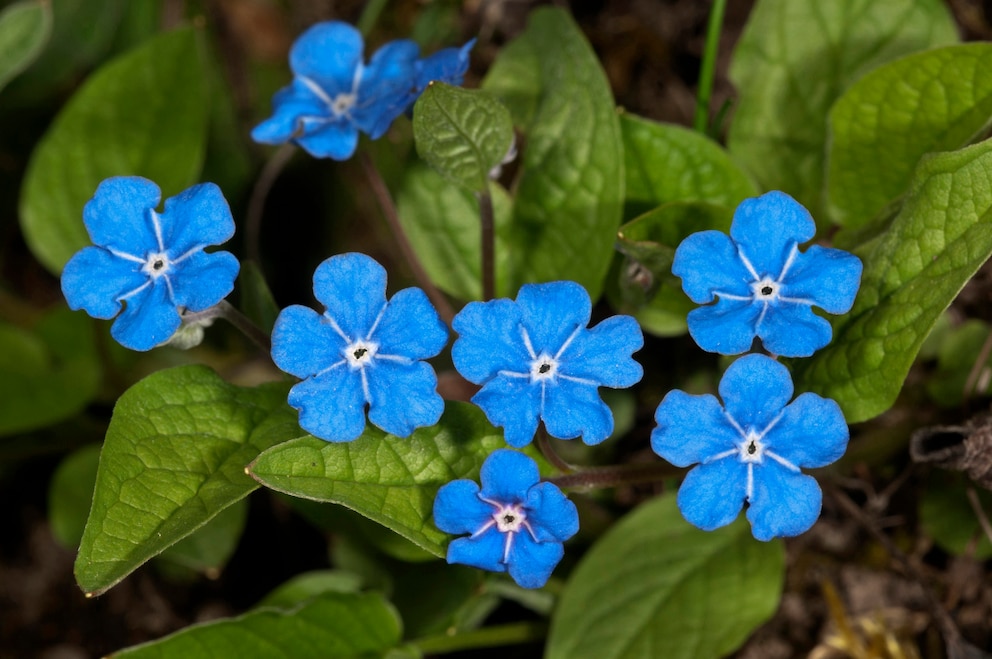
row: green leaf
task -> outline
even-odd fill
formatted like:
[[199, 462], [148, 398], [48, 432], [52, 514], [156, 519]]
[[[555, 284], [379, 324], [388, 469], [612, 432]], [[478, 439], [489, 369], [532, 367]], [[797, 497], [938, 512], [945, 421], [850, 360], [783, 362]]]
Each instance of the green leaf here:
[[482, 88], [500, 98], [511, 114], [514, 125], [526, 131], [535, 117], [542, 88], [539, 57], [533, 39], [517, 38], [501, 49], [482, 82]]
[[984, 183], [992, 177], [992, 140], [957, 151], [925, 156], [917, 168], [906, 201], [889, 228], [861, 254], [865, 265], [861, 287], [850, 314], [834, 318], [834, 342], [810, 358], [792, 362], [798, 390], [811, 390], [838, 401], [849, 423], [864, 421], [884, 412], [893, 404], [914, 359], [931, 328], [964, 285], [992, 253], [992, 190]]
[[[474, 194], [451, 184], [431, 169], [421, 164], [415, 164], [408, 168], [397, 196], [397, 208], [401, 223], [432, 281], [446, 292], [462, 300], [482, 300], [481, 272], [481, 229], [478, 198]], [[489, 186], [494, 208], [496, 289], [498, 295], [512, 295], [510, 288], [510, 251], [506, 240], [512, 209], [512, 201], [504, 189], [494, 182]]]
[[194, 533], [184, 538], [161, 553], [158, 558], [192, 571], [205, 574], [209, 578], [214, 579], [219, 577], [221, 571], [236, 549], [246, 523], [248, 511], [247, 501], [242, 499], [219, 511], [216, 516]]
[[992, 515], [992, 494], [970, 483], [963, 475], [944, 472], [933, 472], [930, 477], [920, 502], [919, 514], [922, 528], [945, 551], [958, 556], [966, 553], [970, 544], [977, 538], [974, 548], [974, 558], [980, 561], [992, 557], [992, 543], [982, 530], [974, 509], [968, 499], [967, 491], [969, 487], [974, 488], [979, 497], [979, 502], [986, 515]]
[[918, 161], [926, 153], [958, 149], [969, 143], [989, 122], [992, 112], [992, 77], [985, 74], [992, 66], [992, 43], [971, 43], [911, 55], [882, 66], [861, 78], [839, 99], [830, 112], [830, 141], [828, 157], [828, 198], [832, 219], [846, 227], [861, 228], [905, 191]]
[[489, 172], [500, 164], [511, 148], [514, 138], [512, 122], [508, 110], [492, 95], [484, 91], [464, 89], [433, 81], [414, 104], [413, 129], [417, 152], [429, 165], [446, 178], [471, 191], [480, 193], [488, 188]]
[[315, 597], [328, 592], [345, 593], [357, 593], [363, 587], [361, 576], [342, 570], [317, 570], [296, 575], [269, 593], [255, 608], [275, 608], [288, 609]]
[[206, 366], [183, 366], [155, 373], [128, 389], [117, 402], [101, 455], [93, 503], [75, 566], [77, 582], [88, 595], [101, 594], [142, 564], [189, 535], [258, 487], [244, 472], [245, 466], [263, 450], [300, 434], [295, 412], [285, 404], [288, 386], [279, 382], [251, 389], [229, 385]]
[[72, 254], [90, 243], [81, 215], [84, 204], [92, 196], [101, 180], [116, 175], [141, 175], [156, 182], [168, 198], [196, 181], [203, 161], [207, 120], [205, 75], [196, 33], [189, 28], [158, 36], [99, 69], [67, 103], [32, 155], [21, 192], [20, 218], [25, 240], [38, 260], [53, 273], [58, 273]]
[[74, 451], [63, 459], [52, 476], [49, 486], [48, 507], [48, 519], [54, 538], [65, 547], [75, 549], [78, 545], [82, 536], [95, 484], [101, 446], [93, 444]]
[[595, 54], [567, 12], [556, 8], [540, 8], [531, 14], [528, 27], [519, 39], [529, 42], [539, 64], [541, 92], [527, 136], [512, 220], [511, 251], [514, 258], [514, 288], [525, 282], [571, 279], [584, 286], [594, 300], [598, 297], [613, 254], [613, 244], [619, 223], [624, 182], [622, 142], [611, 90]]
[[0, 89], [33, 62], [41, 53], [51, 34], [52, 20], [51, 8], [46, 0], [26, 0], [9, 5], [0, 14]]
[[698, 530], [683, 520], [676, 506], [674, 495], [667, 495], [641, 505], [612, 528], [586, 554], [570, 578], [553, 617], [546, 655], [547, 659], [615, 659], [641, 657], [690, 658], [709, 659], [726, 655], [741, 645], [759, 624], [771, 617], [777, 607], [784, 580], [784, 550], [781, 541], [756, 542], [745, 519], [711, 533]]
[[930, 47], [954, 43], [958, 40], [955, 24], [945, 4], [939, 0], [836, 0], [817, 4], [815, 10], [804, 0], [762, 0], [755, 5], [731, 60], [730, 76], [740, 95], [728, 136], [728, 147], [733, 156], [756, 178], [762, 190], [777, 189], [789, 193], [811, 210], [815, 217], [821, 217], [828, 111], [836, 99], [858, 78], [881, 63]]
[[704, 201], [733, 208], [743, 199], [759, 194], [754, 184], [721, 146], [699, 133], [673, 124], [658, 123], [630, 114], [622, 114], [620, 120], [623, 138], [628, 216], [642, 213], [654, 207], [674, 201]]
[[449, 481], [461, 478], [477, 478], [482, 463], [491, 451], [504, 445], [501, 433], [491, 426], [480, 409], [469, 404], [449, 402], [438, 425], [418, 429], [408, 438], [395, 437], [369, 425], [363, 435], [353, 442], [331, 443], [309, 436], [287, 442], [263, 453], [249, 467], [250, 475], [267, 487], [294, 496], [343, 505], [385, 526], [437, 556], [443, 556], [449, 536], [436, 528], [431, 518], [436, 489]]
[[95, 397], [100, 384], [102, 368], [94, 344], [93, 323], [83, 314], [59, 309], [46, 314], [32, 332], [7, 324], [0, 324], [0, 437], [50, 425], [77, 414]]
[[360, 594], [327, 592], [294, 609], [263, 608], [238, 617], [219, 620], [186, 628], [163, 639], [124, 650], [112, 656], [121, 659], [214, 659], [218, 657], [251, 657], [255, 659], [309, 659], [336, 659], [381, 656], [400, 643], [401, 623], [393, 608], [377, 593]]
[[153, 3], [136, 3], [125, 0], [103, 0], [97, 3], [90, 0], [50, 0], [52, 19], [51, 35], [45, 48], [31, 66], [10, 85], [9, 93], [15, 103], [27, 106], [39, 103], [45, 97], [57, 91], [72, 87], [78, 77], [98, 64], [112, 49], [115, 37], [127, 13], [133, 10], [133, 5], [144, 5]]

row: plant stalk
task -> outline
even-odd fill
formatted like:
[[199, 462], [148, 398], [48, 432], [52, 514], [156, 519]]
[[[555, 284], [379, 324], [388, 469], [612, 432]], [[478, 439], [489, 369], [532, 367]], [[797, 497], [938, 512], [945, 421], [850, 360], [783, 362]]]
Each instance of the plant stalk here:
[[362, 151], [359, 158], [383, 214], [396, 240], [398, 246], [419, 285], [426, 293], [444, 322], [450, 326], [454, 313], [450, 304], [428, 275], [412, 246], [400, 222], [396, 208], [389, 190], [369, 155]]
[[415, 640], [411, 642], [425, 655], [440, 654], [472, 649], [494, 647], [543, 641], [547, 634], [547, 625], [543, 623], [529, 622], [519, 622], [482, 628], [449, 635], [445, 634]]
[[651, 463], [635, 463], [602, 467], [581, 468], [565, 474], [544, 479], [562, 488], [577, 489], [598, 489], [645, 483], [653, 483], [678, 475], [682, 470], [661, 461]]
[[215, 305], [200, 312], [185, 312], [182, 316], [184, 323], [190, 323], [217, 318], [223, 318], [235, 327], [267, 354], [271, 353], [271, 337], [260, 329], [246, 316], [225, 300], [222, 300]]
[[495, 298], [495, 242], [494, 211], [491, 194], [488, 189], [479, 195], [480, 218], [481, 224], [481, 264], [483, 300], [487, 301]]
[[698, 132], [706, 134], [709, 124], [710, 104], [715, 75], [716, 62], [719, 48], [719, 44], [726, 4], [726, 0], [714, 0], [708, 22], [706, 40], [697, 91], [697, 101], [694, 122], [694, 129]]
[[248, 258], [256, 263], [261, 269], [260, 248], [260, 234], [262, 217], [266, 199], [275, 181], [296, 152], [296, 146], [291, 143], [286, 143], [274, 152], [263, 168], [253, 187], [248, 206], [245, 224], [245, 242]]

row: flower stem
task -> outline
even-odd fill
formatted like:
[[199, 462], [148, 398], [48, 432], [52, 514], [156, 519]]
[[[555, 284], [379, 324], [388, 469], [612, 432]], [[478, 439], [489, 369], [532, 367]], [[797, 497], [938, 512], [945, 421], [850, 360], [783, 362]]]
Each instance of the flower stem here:
[[638, 463], [601, 467], [594, 467], [576, 470], [571, 473], [543, 479], [562, 488], [575, 488], [598, 489], [637, 484], [658, 482], [666, 478], [675, 476], [682, 471], [666, 463], [656, 462], [652, 463]]
[[460, 633], [438, 635], [415, 640], [411, 642], [425, 655], [446, 653], [471, 649], [493, 647], [543, 641], [548, 633], [546, 623], [530, 622], [518, 622], [481, 628]]
[[575, 468], [560, 457], [550, 444], [549, 437], [543, 425], [538, 427], [537, 436], [537, 446], [544, 457], [555, 467], [564, 474], [570, 474], [574, 472]]
[[491, 194], [488, 189], [479, 195], [480, 216], [481, 224], [481, 260], [483, 300], [487, 301], [495, 298], [495, 248], [494, 225], [494, 212]]
[[249, 202], [245, 224], [245, 235], [246, 251], [249, 259], [253, 261], [261, 267], [260, 250], [259, 252], [261, 221], [266, 199], [275, 181], [296, 152], [296, 147], [291, 143], [286, 143], [274, 152], [263, 168], [253, 187]]
[[199, 312], [186, 312], [182, 314], [183, 323], [190, 323], [217, 318], [223, 318], [237, 328], [262, 350], [268, 355], [271, 351], [271, 341], [270, 336], [260, 329], [246, 316], [225, 300], [222, 300], [215, 305]]
[[709, 111], [721, 31], [726, 5], [726, 0], [714, 0], [709, 19], [706, 39], [697, 92], [697, 102], [694, 121], [694, 129], [698, 132], [706, 134], [709, 123]]
[[441, 318], [450, 325], [454, 315], [453, 309], [444, 296], [431, 280], [414, 250], [400, 222], [396, 208], [388, 189], [369, 155], [364, 152], [359, 155], [359, 159], [364, 169], [374, 194], [395, 238], [399, 248], [420, 287], [424, 290], [437, 310]]

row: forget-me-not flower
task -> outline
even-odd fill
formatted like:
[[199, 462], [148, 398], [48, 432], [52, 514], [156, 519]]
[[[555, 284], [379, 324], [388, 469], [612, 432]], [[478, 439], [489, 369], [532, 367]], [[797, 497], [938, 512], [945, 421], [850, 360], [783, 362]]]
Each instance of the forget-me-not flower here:
[[437, 424], [445, 405], [436, 390], [437, 378], [433, 368], [423, 360], [437, 355], [447, 343], [447, 329], [421, 288], [408, 288], [398, 292], [386, 302], [386, 270], [372, 258], [355, 252], [331, 257], [319, 265], [312, 279], [315, 297], [326, 309], [322, 315], [305, 306], [293, 305], [281, 310], [272, 333], [272, 358], [279, 368], [304, 380], [292, 387], [287, 402], [300, 411], [299, 423], [303, 429], [324, 440], [335, 442], [352, 441], [362, 434], [366, 424], [366, 405], [370, 422], [386, 432], [405, 437], [418, 427]]
[[808, 211], [784, 192], [773, 191], [744, 201], [736, 209], [729, 236], [713, 230], [696, 233], [685, 239], [676, 250], [671, 272], [682, 279], [684, 292], [697, 304], [706, 304], [719, 297], [715, 304], [694, 309], [687, 316], [689, 333], [703, 350], [725, 354], [738, 354], [749, 350], [755, 337], [760, 337], [765, 348], [773, 354], [792, 357], [807, 357], [831, 341], [832, 330], [828, 321], [812, 312], [812, 306], [817, 306], [832, 314], [847, 313], [852, 306], [860, 283], [862, 264], [856, 256], [841, 250], [814, 245], [803, 254], [797, 246], [813, 238], [816, 226]]
[[204, 252], [205, 247], [225, 242], [234, 235], [235, 225], [228, 205], [219, 188], [213, 182], [196, 185], [166, 200], [162, 212], [157, 211], [162, 192], [154, 182], [140, 177], [113, 177], [103, 181], [83, 209], [83, 220], [94, 246], [84, 247], [67, 262], [61, 276], [62, 291], [71, 309], [83, 309], [91, 316], [103, 319], [116, 318], [110, 333], [119, 343], [133, 350], [146, 351], [170, 339], [181, 325], [181, 310], [202, 311], [218, 303], [231, 292], [239, 270], [239, 261], [229, 252]]
[[537, 464], [526, 455], [510, 449], [501, 449], [493, 452], [485, 461], [481, 470], [481, 487], [471, 480], [461, 479], [448, 483], [440, 488], [435, 499], [433, 512], [436, 526], [447, 533], [470, 535], [452, 540], [447, 549], [447, 563], [458, 563], [496, 572], [507, 572], [523, 588], [539, 588], [545, 584], [564, 553], [563, 543], [578, 531], [579, 523], [576, 507], [554, 484], [539, 481]]
[[359, 130], [374, 139], [381, 137], [397, 117], [407, 111], [430, 80], [423, 80], [426, 73], [451, 84], [460, 84], [468, 65], [467, 53], [471, 43], [462, 49], [445, 49], [423, 60], [419, 59], [419, 47], [411, 40], [396, 40], [383, 45], [366, 65], [363, 61], [364, 42], [359, 31], [347, 23], [332, 21], [316, 24], [303, 33], [291, 47], [290, 66], [294, 74], [293, 82], [273, 96], [274, 115], [252, 130], [252, 138], [261, 143], [278, 144], [292, 140], [314, 156], [343, 160], [351, 157], [357, 147]]
[[581, 436], [585, 444], [597, 444], [608, 438], [613, 430], [613, 413], [599, 396], [598, 387], [626, 388], [641, 380], [643, 368], [630, 356], [644, 345], [640, 327], [631, 316], [612, 316], [590, 329], [591, 301], [585, 289], [573, 281], [522, 285], [516, 300], [503, 299], [469, 303], [453, 318], [453, 328], [459, 335], [451, 351], [455, 367], [467, 380], [484, 386], [471, 400], [483, 410], [492, 424], [503, 427], [507, 443], [519, 448], [531, 442], [541, 419], [551, 436], [563, 439]]
[[699, 463], [688, 472], [676, 499], [685, 519], [707, 532], [728, 524], [736, 518], [747, 500], [747, 515], [755, 538], [765, 541], [781, 536], [794, 536], [809, 530], [820, 514], [822, 493], [815, 479], [800, 472], [801, 467], [822, 467], [835, 461], [845, 452], [850, 432], [837, 402], [806, 392], [789, 404], [794, 389], [787, 367], [767, 356], [754, 354], [741, 357], [726, 370], [718, 388], [724, 407], [713, 395], [690, 395], [676, 389], [667, 395], [656, 410], [657, 428], [652, 432], [651, 445], [655, 452], [679, 468]]

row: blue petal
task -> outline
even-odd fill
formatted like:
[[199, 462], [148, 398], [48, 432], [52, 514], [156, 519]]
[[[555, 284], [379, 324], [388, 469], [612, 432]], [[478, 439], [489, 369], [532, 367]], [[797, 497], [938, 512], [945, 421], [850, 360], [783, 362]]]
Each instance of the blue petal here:
[[148, 276], [141, 272], [141, 264], [119, 258], [102, 248], [90, 246], [79, 251], [66, 263], [61, 276], [61, 286], [65, 299], [72, 310], [84, 309], [91, 317], [109, 319], [117, 315], [121, 309], [121, 304], [118, 300], [121, 296], [144, 285], [148, 280]]
[[728, 421], [723, 409], [715, 397], [709, 394], [701, 395], [691, 395], [679, 390], [673, 390], [668, 393], [656, 410], [655, 419], [658, 425], [651, 433], [651, 446], [655, 453], [676, 466], [684, 467], [697, 463], [704, 463], [714, 456], [732, 449], [743, 439]]
[[731, 300], [723, 298], [715, 304], [694, 309], [687, 316], [687, 322], [690, 335], [703, 350], [726, 355], [738, 354], [749, 350], [756, 335], [755, 328], [756, 321], [762, 310], [762, 305], [749, 301]]
[[371, 336], [379, 345], [379, 353], [402, 356], [412, 360], [426, 359], [437, 355], [446, 345], [448, 336], [447, 329], [424, 292], [418, 288], [408, 288], [398, 292], [390, 299], [385, 311]]
[[327, 309], [326, 315], [333, 319], [350, 342], [367, 337], [375, 322], [386, 306], [386, 270], [371, 257], [358, 253], [346, 253], [329, 258], [320, 264], [314, 274], [314, 295]]
[[486, 302], [470, 302], [453, 318], [452, 327], [459, 335], [452, 347], [452, 358], [455, 368], [463, 377], [476, 384], [484, 384], [502, 370], [529, 374], [531, 358], [527, 352], [522, 338], [520, 308], [512, 300], [499, 299]]
[[760, 277], [769, 276], [777, 278], [782, 271], [796, 243], [803, 243], [812, 239], [816, 229], [814, 220], [804, 207], [787, 194], [779, 191], [772, 191], [758, 197], [744, 200], [736, 209], [731, 227], [730, 234], [741, 254], [749, 260]]
[[766, 436], [765, 441], [769, 449], [798, 467], [821, 467], [833, 463], [844, 454], [849, 438], [849, 429], [839, 405], [834, 401], [812, 393], [804, 393], [785, 408], [784, 415]]
[[358, 90], [358, 101], [351, 114], [356, 124], [373, 139], [377, 139], [383, 135], [394, 120], [408, 108], [407, 99], [416, 86], [416, 61], [419, 55], [419, 48], [416, 43], [408, 40], [397, 40], [386, 44], [376, 51], [363, 73]]
[[827, 320], [813, 313], [811, 307], [801, 304], [778, 303], [770, 304], [768, 311], [756, 329], [765, 349], [772, 354], [789, 357], [807, 357], [828, 344], [832, 337], [832, 328]]
[[194, 253], [175, 266], [175, 272], [168, 275], [173, 288], [173, 297], [175, 304], [195, 312], [204, 310], [216, 304], [229, 295], [233, 289], [240, 267], [238, 260], [234, 255], [224, 251], [209, 253], [200, 251]]
[[726, 234], [713, 230], [709, 230], [691, 234], [677, 247], [672, 266], [672, 273], [682, 279], [682, 287], [687, 296], [699, 305], [710, 302], [717, 293], [731, 294], [750, 298], [752, 292], [750, 285], [755, 279], [740, 259], [735, 245]]
[[524, 326], [527, 331], [536, 355], [546, 352], [554, 356], [564, 345], [567, 339], [579, 328], [585, 329], [589, 322], [591, 311], [591, 301], [585, 289], [577, 283], [569, 281], [558, 281], [540, 284], [525, 284], [519, 290], [516, 301], [520, 308]]
[[537, 465], [533, 460], [524, 454], [511, 449], [497, 449], [488, 456], [482, 466], [480, 475], [481, 485], [481, 497], [504, 505], [525, 503], [528, 498], [528, 491], [539, 482], [540, 477]]
[[313, 156], [319, 158], [329, 158], [340, 161], [346, 160], [354, 154], [358, 143], [358, 129], [346, 120], [334, 120], [312, 126], [304, 122], [304, 133], [295, 139], [295, 142]]
[[277, 318], [273, 329], [271, 341], [272, 345], [271, 352], [274, 363], [282, 370], [300, 378], [305, 378], [316, 374], [343, 360], [343, 351], [347, 346], [346, 342], [331, 326], [328, 320], [311, 309], [300, 305], [293, 305], [282, 310]]
[[677, 504], [685, 519], [702, 530], [711, 531], [731, 523], [738, 515], [743, 506], [746, 493], [747, 469], [736, 457], [728, 457], [711, 463], [699, 465], [689, 471], [678, 492]]
[[760, 467], [756, 465], [754, 472], [754, 491], [746, 514], [751, 524], [754, 537], [765, 542], [775, 537], [791, 537], [803, 533], [815, 523], [820, 513], [823, 493], [815, 479], [802, 473], [790, 471], [772, 460], [766, 460]]
[[151, 222], [150, 210], [158, 206], [161, 195], [159, 186], [143, 177], [110, 177], [100, 183], [94, 195], [84, 206], [83, 219], [91, 239], [95, 245], [142, 258], [150, 252], [160, 250]]
[[564, 554], [564, 548], [560, 542], [535, 542], [531, 536], [525, 531], [514, 534], [508, 560], [508, 572], [517, 584], [523, 588], [534, 589], [543, 587]]
[[504, 550], [505, 536], [493, 528], [474, 538], [470, 537], [457, 538], [448, 545], [447, 560], [448, 564], [457, 563], [495, 572], [506, 572], [506, 565], [502, 562]]
[[643, 346], [643, 337], [640, 327], [635, 319], [629, 316], [613, 316], [603, 321], [591, 329], [579, 331], [560, 357], [559, 374], [586, 379], [611, 388], [627, 388], [638, 382], [643, 377], [643, 367], [630, 356]]
[[373, 366], [366, 369], [369, 391], [369, 421], [389, 433], [401, 437], [408, 437], [416, 428], [437, 424], [442, 414], [445, 403], [436, 390], [437, 378], [432, 367], [424, 362], [402, 363], [376, 358]]
[[761, 354], [750, 354], [739, 358], [728, 367], [719, 384], [719, 392], [728, 415], [744, 429], [750, 428], [759, 432], [764, 430], [782, 411], [792, 396], [794, 389], [788, 369], [782, 364], [771, 358]]
[[138, 351], [147, 351], [168, 340], [174, 334], [181, 324], [181, 318], [175, 306], [169, 298], [168, 287], [163, 277], [126, 299], [125, 309], [117, 318], [111, 328], [112, 337], [126, 347]]
[[470, 480], [460, 479], [445, 484], [438, 490], [433, 507], [434, 524], [442, 531], [453, 534], [473, 534], [492, 521], [493, 507], [479, 499], [479, 485]]
[[365, 407], [366, 403], [359, 373], [343, 365], [321, 375], [300, 382], [291, 389], [288, 398], [288, 403], [300, 411], [299, 424], [304, 430], [326, 441], [335, 442], [352, 441], [361, 435], [366, 426]]
[[158, 217], [164, 244], [169, 251], [170, 258], [177, 259], [193, 249], [202, 248], [209, 245], [217, 245], [227, 241], [235, 234], [235, 224], [229, 206], [219, 187], [212, 183], [202, 183], [191, 187], [177, 195], [166, 200], [163, 211]]
[[490, 423], [496, 426], [503, 427], [505, 440], [512, 446], [520, 448], [530, 443], [537, 429], [540, 414], [541, 390], [539, 385], [531, 384], [529, 377], [514, 377], [498, 375], [487, 383], [471, 400], [484, 411]]
[[469, 53], [476, 43], [476, 39], [472, 39], [460, 48], [445, 48], [417, 62], [417, 81], [418, 95], [431, 81], [439, 81], [451, 85], [461, 85], [469, 64]]
[[576, 506], [553, 483], [543, 482], [531, 488], [528, 492], [526, 504], [527, 519], [538, 540], [542, 542], [552, 541], [563, 542], [577, 533], [579, 528], [579, 520]]
[[850, 311], [859, 288], [863, 266], [859, 258], [845, 251], [813, 245], [805, 254], [798, 254], [783, 280], [780, 294], [786, 297], [807, 299], [831, 314], [842, 314]]
[[315, 24], [303, 33], [294, 43], [290, 53], [290, 67], [296, 75], [307, 77], [317, 83], [331, 99], [342, 93], [351, 93], [356, 72], [362, 64], [364, 46], [361, 34], [357, 29], [346, 23], [334, 21]]
[[251, 136], [254, 141], [267, 144], [282, 144], [303, 133], [303, 118], [330, 117], [330, 112], [326, 102], [315, 95], [313, 91], [297, 78], [292, 84], [278, 91], [272, 98], [273, 116], [258, 124], [252, 131]]
[[568, 439], [580, 436], [586, 445], [596, 445], [606, 440], [613, 431], [614, 422], [611, 410], [601, 399], [596, 386], [567, 380], [559, 377], [556, 383], [546, 383], [545, 388], [541, 416], [550, 435], [560, 439]]

